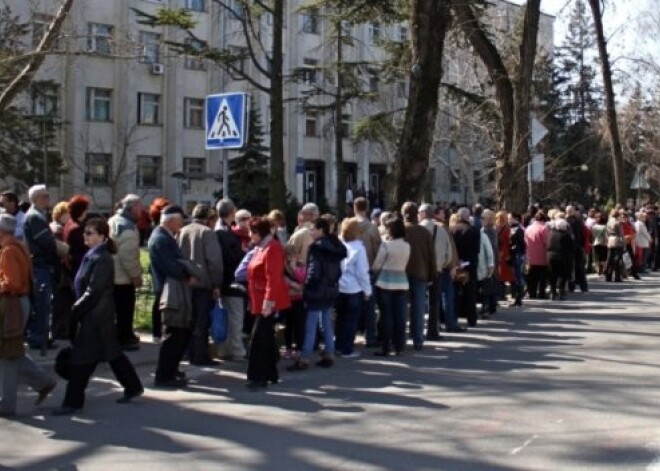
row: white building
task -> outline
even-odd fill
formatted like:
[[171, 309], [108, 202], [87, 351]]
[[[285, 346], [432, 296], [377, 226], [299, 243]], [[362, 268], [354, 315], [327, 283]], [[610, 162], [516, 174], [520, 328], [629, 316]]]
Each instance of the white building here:
[[[250, 88], [249, 83], [234, 81], [215, 64], [168, 52], [166, 42], [184, 40], [184, 35], [174, 28], [153, 28], [139, 24], [134, 8], [153, 14], [162, 6], [189, 9], [196, 21], [195, 34], [216, 47], [239, 53], [246, 47], [237, 20], [212, 0], [77, 0], [58, 45], [58, 54], [48, 56], [35, 81], [49, 81], [49, 85], [33, 87], [40, 92], [26, 94], [24, 104], [35, 115], [54, 115], [61, 125], [58, 135], [49, 145], [49, 154], [62, 157], [63, 165], [43, 163], [49, 184], [58, 188], [61, 198], [81, 191], [92, 196], [97, 209], [107, 210], [127, 191], [145, 195], [145, 200], [164, 194], [188, 207], [197, 202], [211, 202], [222, 186], [222, 153], [205, 151], [204, 96], [225, 91], [248, 91], [261, 111], [266, 132], [270, 118], [267, 95]], [[285, 87], [285, 167], [287, 188], [301, 201], [317, 201], [324, 196], [332, 204], [337, 184], [331, 116], [301, 112], [296, 100], [309, 84], [286, 81]], [[286, 2], [284, 37], [284, 75], [297, 69], [330, 63], [335, 59], [330, 27], [321, 15], [303, 14], [299, 9], [305, 0], [293, 0]], [[343, 141], [347, 183], [357, 189], [363, 184], [375, 195], [382, 193], [384, 180], [391, 166], [391, 156], [371, 143], [354, 144], [348, 137]], [[406, 25], [351, 24], [350, 28], [356, 44], [345, 51], [347, 61], [379, 62], [386, 55], [378, 45], [380, 39], [407, 41], [408, 31]], [[374, 71], [365, 66], [363, 78], [366, 87], [382, 93], [377, 102], [347, 106], [343, 124], [348, 132], [359, 118], [384, 109], [404, 108], [407, 90], [405, 82], [385, 85]], [[59, 2], [55, 0], [7, 0], [13, 11], [32, 24], [33, 43], [41, 37]], [[429, 178], [435, 200], [452, 200], [453, 181], [446, 177], [456, 170], [451, 148], [445, 152], [438, 145], [435, 153], [448, 152], [449, 160], [431, 159], [436, 169]], [[259, 25], [264, 44], [269, 44], [273, 20], [264, 14]], [[552, 44], [552, 17], [544, 16], [542, 30], [545, 37], [540, 43]], [[241, 67], [258, 77], [255, 67], [247, 59]], [[315, 74], [309, 74], [308, 80], [322, 80]], [[229, 151], [230, 158], [238, 153]]]

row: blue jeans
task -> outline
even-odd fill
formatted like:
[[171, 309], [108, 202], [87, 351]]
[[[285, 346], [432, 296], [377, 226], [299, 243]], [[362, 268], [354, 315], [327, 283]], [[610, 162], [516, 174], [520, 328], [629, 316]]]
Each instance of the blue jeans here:
[[348, 294], [340, 293], [337, 302], [336, 337], [336, 350], [346, 355], [353, 353], [355, 337], [359, 318], [362, 309], [364, 293], [362, 292], [352, 294]]
[[405, 349], [406, 303], [406, 295], [407, 291], [401, 290], [388, 290], [378, 288], [378, 301], [381, 315], [382, 341], [382, 348], [383, 352], [390, 352], [393, 347], [396, 352], [401, 352]]
[[524, 272], [525, 256], [518, 253], [515, 257], [515, 262], [513, 267], [514, 269], [515, 282], [519, 289], [523, 289], [525, 285]]
[[423, 332], [427, 284], [426, 282], [409, 276], [410, 310], [410, 330], [412, 339], [415, 346], [420, 346], [423, 344], [424, 336]]
[[38, 348], [43, 346], [48, 341], [51, 316], [53, 289], [53, 282], [50, 268], [34, 267], [33, 271], [34, 275], [33, 289], [34, 293], [34, 303], [33, 316], [28, 324], [27, 334], [29, 347]]
[[457, 328], [458, 324], [455, 307], [455, 296], [454, 285], [449, 271], [443, 271], [440, 275], [440, 294], [441, 292], [440, 300], [443, 304], [444, 314], [444, 321], [446, 329], [449, 330]]
[[301, 356], [308, 360], [312, 355], [316, 338], [317, 329], [320, 320], [323, 334], [325, 347], [324, 356], [332, 357], [335, 351], [334, 338], [334, 331], [331, 316], [331, 309], [325, 309], [321, 310], [308, 310], [305, 329], [305, 336]]

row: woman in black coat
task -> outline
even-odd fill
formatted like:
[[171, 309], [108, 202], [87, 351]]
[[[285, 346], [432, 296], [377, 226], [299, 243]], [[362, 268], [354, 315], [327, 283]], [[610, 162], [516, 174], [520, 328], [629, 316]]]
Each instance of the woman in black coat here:
[[74, 289], [77, 300], [72, 309], [72, 327], [71, 331], [72, 347], [70, 362], [67, 372], [68, 382], [62, 406], [54, 411], [54, 415], [70, 415], [83, 407], [85, 398], [84, 393], [88, 383], [98, 363], [107, 361], [120, 384], [124, 387], [124, 396], [117, 401], [125, 404], [143, 393], [143, 388], [133, 366], [121, 349], [117, 340], [113, 294], [114, 270], [112, 255], [116, 249], [109, 237], [109, 226], [104, 220], [92, 219], [86, 223], [84, 231], [85, 243], [89, 249], [82, 260], [74, 281]]
[[548, 266], [550, 270], [550, 283], [551, 299], [557, 300], [557, 288], [559, 288], [559, 300], [566, 300], [565, 292], [567, 283], [571, 276], [572, 270], [572, 263], [574, 251], [574, 244], [567, 221], [563, 219], [558, 219], [554, 223], [550, 232], [547, 251], [548, 255]]

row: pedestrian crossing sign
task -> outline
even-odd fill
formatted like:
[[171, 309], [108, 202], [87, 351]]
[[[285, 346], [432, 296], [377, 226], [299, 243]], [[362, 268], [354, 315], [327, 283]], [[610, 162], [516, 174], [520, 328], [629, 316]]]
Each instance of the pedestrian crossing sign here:
[[244, 147], [246, 141], [247, 127], [247, 109], [248, 97], [247, 93], [240, 92], [238, 93], [229, 93], [210, 95], [206, 97], [206, 104], [205, 108], [206, 118], [206, 150], [225, 149], [238, 149]]

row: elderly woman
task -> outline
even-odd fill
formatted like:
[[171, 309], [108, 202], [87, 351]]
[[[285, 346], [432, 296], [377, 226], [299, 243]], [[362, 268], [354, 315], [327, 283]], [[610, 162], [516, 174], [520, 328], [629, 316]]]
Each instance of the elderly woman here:
[[508, 213], [504, 211], [497, 212], [495, 217], [496, 221], [496, 228], [498, 239], [499, 257], [499, 261], [497, 269], [498, 276], [500, 283], [502, 298], [505, 298], [505, 283], [509, 283], [512, 287], [515, 282], [515, 278], [512, 266], [508, 262], [510, 254], [510, 249], [509, 245], [510, 241], [510, 228], [508, 222]]
[[70, 253], [71, 273], [73, 277], [78, 270], [83, 257], [87, 251], [87, 247], [85, 244], [83, 235], [84, 229], [84, 224], [90, 204], [90, 199], [83, 195], [75, 195], [68, 201], [70, 218], [67, 222], [64, 228], [63, 239], [70, 247]]
[[233, 232], [239, 237], [243, 250], [247, 252], [250, 248], [251, 242], [251, 234], [249, 226], [250, 220], [251, 222], [252, 215], [249, 210], [244, 209], [240, 209], [236, 211], [235, 218], [236, 224], [232, 228]]
[[82, 260], [74, 281], [74, 288], [77, 299], [72, 310], [75, 329], [71, 334], [72, 340], [71, 362], [68, 369], [68, 381], [65, 396], [61, 407], [53, 411], [53, 415], [70, 415], [83, 408], [85, 400], [85, 389], [98, 363], [107, 361], [120, 384], [124, 387], [124, 393], [117, 403], [127, 403], [143, 393], [143, 387], [132, 364], [121, 350], [116, 333], [113, 291], [114, 285], [114, 268], [112, 255], [115, 251], [115, 246], [109, 235], [109, 225], [101, 219], [92, 219], [85, 224], [83, 234], [88, 251]]
[[619, 218], [619, 210], [613, 209], [610, 213], [606, 228], [607, 240], [607, 258], [605, 270], [605, 278], [608, 282], [612, 281], [612, 277], [614, 274], [614, 282], [622, 282], [622, 258], [625, 245], [624, 235]]
[[56, 383], [52, 377], [36, 365], [32, 359], [26, 354], [24, 344], [24, 332], [30, 309], [29, 295], [31, 290], [32, 265], [26, 247], [14, 237], [16, 222], [14, 216], [7, 214], [0, 214], [0, 221], [0, 299], [1, 311], [0, 320], [0, 358], [2, 390], [2, 397], [0, 401], [0, 417], [7, 417], [16, 415], [18, 379], [25, 380], [38, 394], [36, 405], [40, 404], [55, 387]]
[[566, 300], [566, 285], [571, 276], [572, 269], [573, 241], [568, 223], [565, 219], [556, 219], [554, 222], [548, 238], [547, 247], [547, 256], [549, 271], [551, 300], [556, 300], [558, 296], [557, 287], [559, 291], [559, 300]]
[[266, 388], [269, 382], [276, 384], [279, 380], [277, 367], [278, 353], [275, 337], [275, 317], [279, 311], [289, 308], [291, 304], [284, 279], [285, 261], [284, 249], [271, 233], [271, 222], [266, 218], [255, 217], [250, 220], [248, 225], [251, 243], [255, 246], [255, 252], [250, 261], [247, 269], [248, 291], [251, 313], [256, 319], [251, 338], [247, 376], [247, 387], [253, 390]]
[[52, 211], [52, 221], [50, 224], [50, 228], [53, 233], [58, 240], [62, 241], [64, 228], [66, 224], [70, 219], [69, 208], [69, 201], [63, 201], [56, 204]]
[[[160, 343], [163, 329], [162, 324], [162, 316], [160, 310], [160, 300], [159, 296], [155, 296], [152, 306], [152, 338], [155, 343]], [[157, 227], [160, 223], [161, 213], [164, 208], [168, 207], [171, 203], [167, 198], [161, 197], [157, 197], [152, 202], [148, 211], [150, 219], [154, 227]]]
[[648, 262], [651, 244], [653, 239], [649, 233], [647, 226], [647, 215], [646, 211], [639, 211], [637, 214], [637, 220], [634, 224], [636, 235], [634, 243], [635, 247], [635, 256], [634, 263], [636, 264], [638, 273], [643, 273], [646, 271]]

